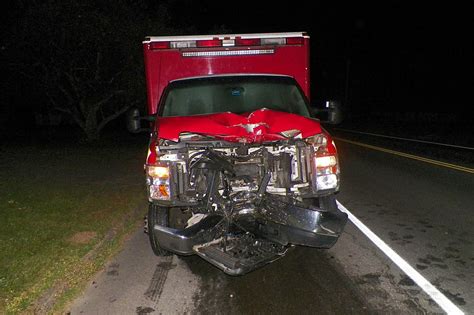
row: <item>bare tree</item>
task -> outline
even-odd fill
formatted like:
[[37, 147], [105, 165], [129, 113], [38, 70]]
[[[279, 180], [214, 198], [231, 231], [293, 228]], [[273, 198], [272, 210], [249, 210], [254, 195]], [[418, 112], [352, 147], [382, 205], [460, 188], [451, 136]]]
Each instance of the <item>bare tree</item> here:
[[[143, 69], [140, 43], [150, 25], [150, 19], [144, 15], [146, 3], [133, 2], [122, 0], [96, 2], [92, 1], [65, 0], [30, 1], [24, 8], [24, 14], [18, 29], [17, 57], [15, 65], [33, 84], [38, 85], [46, 97], [50, 108], [71, 116], [84, 133], [88, 140], [96, 140], [105, 126], [123, 113], [131, 106], [137, 103], [144, 104]], [[164, 28], [163, 19], [151, 23], [155, 32], [162, 32]]]

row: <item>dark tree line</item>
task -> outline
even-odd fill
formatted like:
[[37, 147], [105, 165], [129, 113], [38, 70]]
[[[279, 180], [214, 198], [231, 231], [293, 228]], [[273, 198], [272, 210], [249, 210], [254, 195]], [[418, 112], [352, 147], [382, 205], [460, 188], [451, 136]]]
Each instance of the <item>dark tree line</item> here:
[[96, 140], [105, 126], [123, 113], [130, 107], [145, 104], [145, 95], [143, 61], [141, 42], [146, 35], [165, 35], [186, 32], [186, 29], [171, 25], [167, 2], [157, 3], [148, 1], [106, 0], [97, 2], [89, 0], [47, 0], [22, 2], [17, 3], [15, 25], [11, 26], [2, 49], [3, 59], [12, 73], [19, 74], [18, 78], [27, 82], [32, 95], [36, 93], [42, 101], [35, 99], [28, 100], [37, 103], [30, 107], [42, 106], [48, 111], [55, 111], [71, 117], [74, 123], [81, 129], [88, 140]]

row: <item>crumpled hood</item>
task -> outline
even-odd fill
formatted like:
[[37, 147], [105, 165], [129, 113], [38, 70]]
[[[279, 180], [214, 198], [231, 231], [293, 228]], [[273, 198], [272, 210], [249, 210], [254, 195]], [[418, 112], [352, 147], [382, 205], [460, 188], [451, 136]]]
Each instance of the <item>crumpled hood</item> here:
[[205, 135], [232, 142], [256, 143], [286, 139], [281, 133], [297, 129], [300, 132], [293, 132], [291, 136], [296, 136], [306, 138], [322, 132], [319, 121], [314, 119], [304, 117], [299, 115], [271, 110], [263, 108], [253, 112], [244, 114], [235, 114], [230, 112], [190, 116], [170, 117], [159, 117], [156, 122], [156, 130], [160, 139], [165, 139], [178, 142], [180, 134], [185, 132]]

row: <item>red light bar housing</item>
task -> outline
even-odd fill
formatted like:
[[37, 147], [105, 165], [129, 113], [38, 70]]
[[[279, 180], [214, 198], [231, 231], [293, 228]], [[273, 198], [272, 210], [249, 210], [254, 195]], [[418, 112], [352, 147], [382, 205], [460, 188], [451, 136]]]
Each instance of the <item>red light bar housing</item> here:
[[304, 45], [304, 41], [308, 36], [304, 33], [277, 33], [273, 34], [258, 34], [236, 35], [216, 35], [212, 38], [201, 35], [193, 36], [161, 37], [150, 37], [144, 43], [149, 43], [152, 50], [163, 49], [172, 49], [197, 48], [222, 47], [241, 46], [269, 46], [292, 45]]
[[166, 41], [157, 42], [154, 42], [150, 43], [150, 47], [152, 50], [163, 49], [169, 49], [170, 47], [170, 42]]
[[261, 40], [257, 38], [245, 39], [243, 39], [239, 37], [238, 36], [235, 40], [235, 45], [238, 46], [257, 46], [261, 45]]
[[303, 45], [304, 43], [304, 38], [302, 37], [288, 37], [290, 38], [286, 38], [286, 44], [289, 45]]
[[221, 47], [222, 45], [222, 41], [218, 39], [214, 39], [210, 40], [197, 40], [196, 42], [196, 46], [201, 48], [204, 47]]

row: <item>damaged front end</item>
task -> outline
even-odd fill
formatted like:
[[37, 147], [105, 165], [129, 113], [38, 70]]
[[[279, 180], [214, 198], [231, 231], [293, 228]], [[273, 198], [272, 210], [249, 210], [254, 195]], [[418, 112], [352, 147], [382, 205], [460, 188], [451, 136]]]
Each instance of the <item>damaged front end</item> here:
[[167, 225], [162, 221], [148, 223], [148, 232], [161, 248], [182, 255], [196, 254], [230, 275], [241, 275], [281, 257], [294, 245], [300, 245], [321, 248], [330, 248], [338, 239], [347, 221], [347, 215], [337, 208], [334, 195], [339, 190], [339, 168], [336, 149], [332, 140], [323, 130], [317, 129], [318, 133], [304, 139], [295, 132], [282, 132], [285, 136], [271, 136], [273, 141], [228, 141], [192, 133], [181, 132], [179, 138], [172, 141], [162, 139], [152, 140], [146, 168], [149, 201], [155, 211], [167, 212]]

